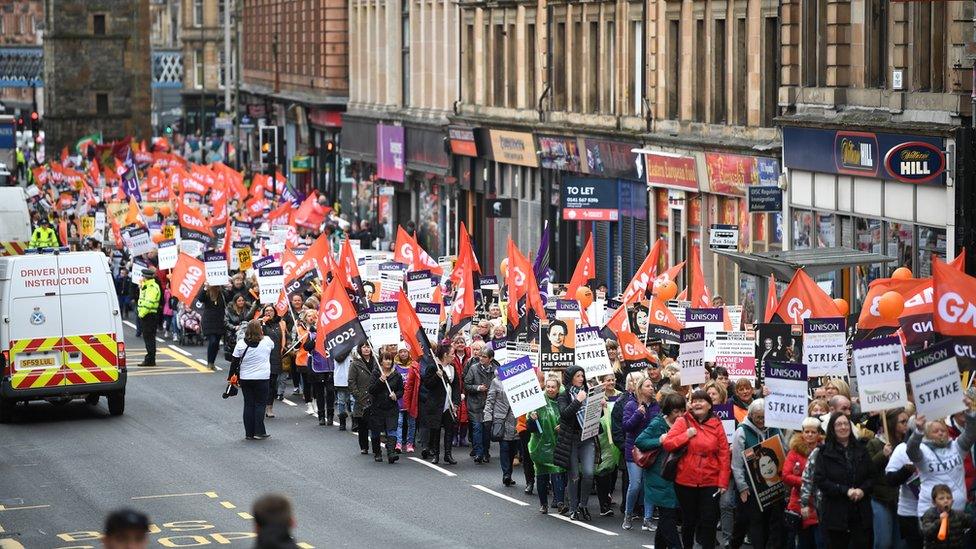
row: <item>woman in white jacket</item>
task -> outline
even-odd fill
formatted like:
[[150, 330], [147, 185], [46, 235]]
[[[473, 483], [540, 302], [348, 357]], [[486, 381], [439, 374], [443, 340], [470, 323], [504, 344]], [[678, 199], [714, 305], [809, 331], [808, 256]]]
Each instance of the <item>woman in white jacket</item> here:
[[964, 462], [976, 439], [976, 413], [972, 408], [972, 401], [968, 397], [964, 400], [967, 406], [965, 431], [955, 440], [950, 440], [947, 426], [942, 421], [927, 421], [923, 415], [916, 416], [915, 427], [907, 443], [907, 455], [916, 466], [921, 482], [917, 514], [920, 518], [932, 505], [931, 496], [932, 488], [938, 484], [944, 484], [950, 487], [953, 493], [953, 508], [960, 511], [964, 509], [967, 499], [964, 469]]

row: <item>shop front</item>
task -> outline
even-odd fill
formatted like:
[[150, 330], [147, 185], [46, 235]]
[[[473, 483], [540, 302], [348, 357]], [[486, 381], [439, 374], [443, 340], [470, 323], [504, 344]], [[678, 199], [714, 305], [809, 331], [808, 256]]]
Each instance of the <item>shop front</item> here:
[[910, 268], [917, 278], [931, 276], [933, 254], [944, 259], [954, 250], [955, 198], [952, 180], [947, 176], [945, 152], [954, 140], [941, 137], [890, 133], [792, 127], [783, 127], [784, 155], [788, 184], [786, 207], [786, 244], [795, 249], [841, 246], [892, 257], [896, 260], [887, 264], [875, 264], [854, 270], [830, 273], [818, 279], [824, 287], [832, 288], [834, 296], [849, 299], [852, 310], [859, 309], [871, 280], [890, 275], [892, 270], [902, 266]]
[[436, 258], [454, 250], [458, 222], [457, 205], [455, 193], [456, 185], [452, 185], [447, 178], [451, 162], [444, 143], [445, 135], [443, 126], [416, 125], [410, 122], [405, 122], [406, 167], [407, 171], [406, 179], [407, 187], [416, 197], [417, 208], [415, 214], [417, 240], [429, 254]]

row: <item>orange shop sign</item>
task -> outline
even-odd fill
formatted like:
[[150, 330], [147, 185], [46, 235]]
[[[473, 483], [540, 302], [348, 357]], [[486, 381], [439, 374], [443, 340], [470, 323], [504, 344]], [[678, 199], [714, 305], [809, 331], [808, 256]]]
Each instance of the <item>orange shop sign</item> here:
[[662, 152], [655, 152], [639, 150], [637, 152], [643, 153], [647, 183], [649, 187], [661, 187], [684, 191], [699, 192], [699, 186], [696, 168], [696, 163], [694, 157]]
[[499, 162], [530, 167], [538, 167], [539, 163], [536, 151], [534, 139], [531, 133], [518, 132], [490, 129], [489, 133], [492, 149], [493, 159]]

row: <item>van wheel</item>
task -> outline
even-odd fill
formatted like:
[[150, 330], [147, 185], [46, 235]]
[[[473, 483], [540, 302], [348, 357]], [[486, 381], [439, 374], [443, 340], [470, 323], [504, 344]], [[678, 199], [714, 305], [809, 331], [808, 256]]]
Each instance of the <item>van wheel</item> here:
[[4, 399], [0, 399], [0, 423], [8, 423], [12, 421], [13, 417], [14, 409], [16, 401]]
[[91, 406], [96, 406], [98, 403], [99, 399], [99, 395], [97, 394], [90, 394], [85, 397], [85, 403]]
[[122, 415], [124, 412], [125, 394], [122, 390], [118, 392], [107, 395], [108, 407], [111, 415], [116, 416]]

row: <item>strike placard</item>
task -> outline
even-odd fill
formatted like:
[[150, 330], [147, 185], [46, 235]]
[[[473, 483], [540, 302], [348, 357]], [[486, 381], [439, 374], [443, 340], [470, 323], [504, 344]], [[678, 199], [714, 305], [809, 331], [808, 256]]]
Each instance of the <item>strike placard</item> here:
[[918, 415], [922, 415], [932, 422], [964, 410], [965, 406], [963, 402], [964, 390], [962, 385], [953, 343], [951, 340], [939, 343], [927, 349], [908, 356], [907, 370], [915, 400]]
[[172, 269], [176, 265], [178, 258], [179, 250], [175, 240], [164, 240], [159, 243], [157, 255], [159, 267], [160, 270], [167, 270]]
[[846, 323], [844, 318], [837, 318], [805, 319], [803, 326], [803, 363], [807, 365], [809, 376], [814, 377], [830, 376], [837, 377], [849, 376], [847, 360], [846, 338]]
[[258, 282], [260, 294], [260, 304], [275, 304], [284, 288], [284, 279], [283, 268], [280, 266], [269, 266], [258, 269]]
[[429, 302], [432, 300], [435, 287], [436, 287], [433, 281], [433, 277], [430, 271], [415, 271], [406, 273], [406, 281], [408, 301], [415, 306], [420, 302]]
[[127, 242], [127, 247], [131, 256], [135, 257], [147, 254], [155, 249], [153, 242], [151, 240], [149, 231], [144, 228], [140, 227], [131, 229], [122, 234]]
[[682, 329], [678, 361], [681, 365], [680, 377], [682, 386], [692, 385], [705, 383], [707, 375], [705, 365], [705, 326], [694, 327]]
[[772, 427], [800, 430], [803, 421], [807, 416], [808, 399], [807, 382], [807, 367], [803, 364], [770, 361], [763, 364], [765, 384], [769, 391], [768, 395], [764, 397], [765, 407], [765, 426]]
[[95, 231], [103, 234], [107, 224], [106, 219], [106, 214], [104, 210], [100, 210], [95, 212]]
[[371, 322], [371, 329], [368, 335], [373, 346], [377, 348], [384, 345], [397, 345], [400, 341], [400, 329], [397, 317], [397, 301], [374, 303], [369, 310]]
[[586, 440], [599, 434], [600, 420], [602, 416], [603, 406], [606, 396], [603, 384], [599, 384], [594, 387], [590, 388], [588, 392], [587, 398], [584, 403], [585, 408], [582, 427], [581, 440]]
[[497, 376], [503, 387], [513, 414], [517, 417], [538, 409], [546, 405], [546, 399], [529, 357], [522, 357], [498, 367]]
[[575, 365], [583, 368], [586, 379], [590, 379], [614, 373], [606, 348], [606, 344], [599, 334], [599, 329], [595, 327], [576, 329]]
[[871, 340], [855, 341], [853, 345], [853, 366], [856, 379], [862, 412], [872, 412], [902, 407], [908, 403], [901, 344], [898, 337], [886, 337]]
[[732, 403], [721, 404], [713, 405], [712, 410], [713, 414], [721, 421], [726, 435], [727, 443], [731, 445], [736, 427], [736, 422]]
[[440, 303], [430, 303], [418, 302], [416, 305], [416, 313], [423, 329], [427, 336], [429, 341], [439, 341], [438, 337], [440, 325], [440, 318], [442, 307]]
[[405, 275], [404, 273], [405, 265], [395, 262], [382, 263], [378, 266], [381, 284], [380, 291], [380, 300], [385, 301], [396, 300], [397, 294], [402, 291]]
[[734, 332], [716, 332], [715, 337], [715, 366], [725, 367], [728, 371], [730, 380], [747, 379], [751, 381], [756, 379], [755, 337], [753, 331], [738, 331]]
[[222, 286], [228, 284], [229, 280], [226, 255], [221, 252], [206, 252], [204, 255], [204, 260], [206, 272], [207, 283], [211, 286]]
[[164, 239], [175, 239], [176, 229], [174, 225], [165, 225], [160, 229]]
[[716, 354], [715, 345], [715, 334], [724, 329], [724, 308], [691, 308], [685, 309], [685, 313], [684, 324], [686, 328], [699, 327], [704, 327], [705, 331], [704, 340], [704, 362], [714, 362]]
[[92, 236], [95, 232], [95, 218], [91, 216], [86, 216], [81, 218], [80, 235], [83, 237], [87, 237]]

